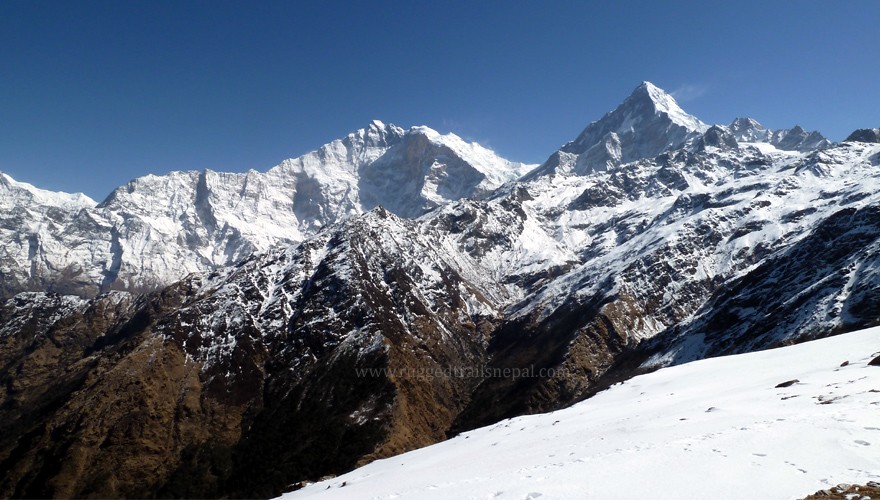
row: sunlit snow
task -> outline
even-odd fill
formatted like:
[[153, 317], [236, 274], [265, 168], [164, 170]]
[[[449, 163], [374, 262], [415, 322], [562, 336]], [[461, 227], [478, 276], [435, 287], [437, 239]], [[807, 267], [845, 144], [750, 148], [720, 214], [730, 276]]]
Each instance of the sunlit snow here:
[[[880, 367], [866, 364], [880, 353], [880, 327], [779, 349], [706, 360], [664, 369], [626, 381], [566, 410], [507, 420], [410, 453], [372, 463], [347, 474], [289, 493], [282, 498], [444, 499], [451, 498], [714, 498], [796, 498], [839, 483], [863, 483], [880, 479]], [[798, 380], [786, 388], [778, 384]]]

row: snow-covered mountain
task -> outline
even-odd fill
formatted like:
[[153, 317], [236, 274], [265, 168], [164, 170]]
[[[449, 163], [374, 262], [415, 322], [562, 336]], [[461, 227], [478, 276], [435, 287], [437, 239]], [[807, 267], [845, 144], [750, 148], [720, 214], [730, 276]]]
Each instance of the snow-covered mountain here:
[[874, 128], [872, 129], [861, 129], [854, 131], [851, 135], [847, 137], [846, 141], [850, 142], [863, 142], [876, 143], [880, 142], [880, 128]]
[[573, 407], [551, 413], [510, 419], [460, 435], [443, 443], [375, 462], [338, 477], [312, 484], [281, 498], [289, 499], [378, 498], [422, 499], [471, 498], [669, 498], [797, 498], [844, 483], [857, 484], [880, 481], [880, 455], [876, 451], [878, 432], [876, 407], [880, 404], [880, 367], [866, 364], [880, 353], [880, 329], [876, 328], [790, 347], [695, 362], [633, 378]]
[[144, 176], [117, 189], [98, 205], [82, 195], [46, 192], [4, 176], [0, 182], [0, 240], [4, 246], [0, 258], [0, 282], [5, 296], [21, 290], [48, 290], [89, 295], [111, 289], [146, 291], [167, 285], [188, 274], [227, 265], [279, 243], [296, 243], [335, 221], [381, 206], [403, 217], [418, 216], [439, 205], [462, 198], [479, 197], [527, 172], [532, 166], [507, 161], [475, 143], [469, 143], [452, 134], [443, 135], [423, 126], [408, 130], [374, 121], [371, 125], [301, 157], [287, 161], [265, 172], [223, 173], [206, 170]]
[[[455, 428], [464, 429], [527, 411], [552, 408], [561, 399], [574, 401], [589, 394], [603, 376], [625, 360], [638, 367], [632, 348], [655, 346], [655, 357], [666, 363], [753, 350], [878, 324], [880, 289], [878, 256], [880, 228], [877, 224], [880, 144], [852, 142], [805, 154], [778, 150], [765, 142], [679, 150], [586, 175], [554, 172], [531, 180], [474, 207], [468, 202], [453, 204], [444, 211], [476, 212], [464, 219], [484, 218], [473, 232], [451, 233], [463, 249], [478, 248], [480, 259], [489, 259], [515, 300], [504, 308], [505, 324], [495, 332], [489, 351], [489, 365], [497, 368], [562, 367], [558, 376], [520, 381], [489, 380], [480, 385]], [[523, 222], [521, 227], [505, 221], [514, 212]], [[484, 238], [491, 242], [485, 250], [474, 244]]]
[[827, 147], [833, 144], [817, 131], [808, 132], [798, 125], [790, 129], [769, 130], [752, 118], [736, 118], [727, 128], [733, 135], [736, 140], [746, 142], [763, 142], [768, 143], [781, 150], [807, 152]]
[[[5, 297], [29, 287], [24, 284], [31, 284], [33, 288], [46, 287], [56, 278], [53, 274], [59, 269], [67, 269], [69, 274], [75, 276], [83, 273], [87, 266], [97, 264], [91, 257], [100, 245], [99, 241], [84, 240], [66, 243], [55, 236], [59, 231], [78, 223], [78, 214], [95, 206], [95, 202], [85, 195], [50, 192], [15, 180], [0, 172], [0, 263], [0, 297]], [[45, 253], [55, 256], [52, 268], [40, 264], [40, 256]], [[90, 256], [81, 261], [75, 254], [77, 243], [83, 247], [81, 253]]]
[[[138, 180], [93, 209], [86, 206], [52, 230], [96, 220], [99, 211], [122, 215], [116, 231], [152, 237], [118, 237], [123, 256], [153, 255], [132, 244], [204, 250], [204, 269], [235, 260], [236, 264], [193, 275], [150, 294], [115, 292], [87, 300], [42, 292], [18, 294], [0, 308], [0, 391], [0, 458], [15, 467], [0, 486], [6, 496], [271, 496], [299, 481], [334, 474], [509, 417], [563, 408], [633, 374], [706, 357], [753, 351], [856, 330], [880, 323], [880, 145], [869, 131], [807, 151], [784, 149], [753, 122], [711, 127], [688, 115], [663, 91], [646, 82], [620, 105], [515, 183], [489, 173], [518, 170], [475, 146], [435, 137], [426, 130], [373, 126], [263, 174], [184, 173]], [[278, 224], [301, 243], [254, 252], [263, 225]], [[146, 263], [122, 261], [118, 269], [151, 269]], [[308, 203], [286, 198], [280, 192], [307, 193]]]
[[681, 147], [690, 139], [697, 137], [710, 127], [682, 110], [672, 96], [649, 82], [642, 82], [622, 104], [599, 120], [591, 123], [577, 138], [564, 146], [539, 169], [534, 171], [530, 179], [552, 172], [572, 172], [578, 174], [587, 174], [594, 170], [602, 170], [640, 159], [654, 157], [661, 153]]

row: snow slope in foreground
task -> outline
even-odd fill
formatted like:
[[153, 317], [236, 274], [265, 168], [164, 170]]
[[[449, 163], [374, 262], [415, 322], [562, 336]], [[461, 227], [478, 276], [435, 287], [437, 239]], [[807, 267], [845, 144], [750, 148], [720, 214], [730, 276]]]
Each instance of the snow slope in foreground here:
[[[866, 364], [880, 352], [880, 327], [779, 349], [693, 362], [634, 378], [566, 410], [503, 421], [493, 426], [475, 430], [442, 443], [368, 465], [344, 475], [285, 495], [284, 499], [307, 498], [585, 498], [797, 498], [841, 482], [860, 483], [880, 479], [880, 367]], [[775, 386], [794, 378], [800, 381], [784, 389]]]

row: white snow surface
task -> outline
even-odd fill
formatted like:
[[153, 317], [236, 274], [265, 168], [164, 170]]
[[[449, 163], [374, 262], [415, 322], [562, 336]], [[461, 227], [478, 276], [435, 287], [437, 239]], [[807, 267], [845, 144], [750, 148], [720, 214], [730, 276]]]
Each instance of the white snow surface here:
[[464, 198], [483, 196], [534, 167], [506, 160], [476, 143], [470, 143], [453, 134], [441, 134], [427, 127], [414, 127], [409, 130], [376, 121], [301, 157], [287, 160], [265, 172], [226, 173], [211, 171], [177, 171], [162, 175], [146, 175], [116, 189], [100, 204], [81, 194], [73, 195], [42, 190], [0, 174], [0, 274], [22, 287], [40, 290], [61, 276], [73, 277], [75, 284], [64, 293], [93, 293], [113, 288], [136, 290], [152, 289], [172, 283], [193, 272], [206, 271], [239, 261], [255, 252], [263, 252], [278, 244], [298, 243], [327, 226], [380, 205], [403, 217], [416, 217], [439, 205]]
[[[860, 483], [880, 479], [880, 367], [866, 364], [880, 353], [880, 327], [777, 349], [692, 362], [633, 378], [569, 408], [551, 413], [514, 418], [457, 436], [451, 440], [367, 465], [338, 477], [307, 486], [280, 498], [444, 499], [451, 498], [590, 498], [613, 499], [636, 498], [731, 498], [797, 498], [840, 483]], [[799, 381], [784, 389], [775, 386], [795, 379]]]
[[641, 84], [650, 96], [655, 105], [657, 113], [666, 113], [672, 122], [689, 130], [704, 132], [710, 127], [695, 117], [685, 112], [678, 104], [672, 96], [650, 82], [646, 81]]
[[95, 201], [82, 193], [76, 193], [54, 192], [38, 188], [30, 184], [17, 181], [5, 173], [0, 172], [0, 187], [5, 196], [0, 197], [0, 210], [9, 210], [20, 204], [32, 206], [50, 206], [68, 209], [77, 209], [95, 206]]

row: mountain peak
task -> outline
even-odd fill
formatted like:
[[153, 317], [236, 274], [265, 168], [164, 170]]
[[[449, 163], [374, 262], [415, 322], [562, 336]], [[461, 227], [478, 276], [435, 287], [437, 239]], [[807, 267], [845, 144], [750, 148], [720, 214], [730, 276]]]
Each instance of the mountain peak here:
[[386, 148], [400, 140], [404, 134], [404, 130], [393, 124], [387, 124], [377, 119], [373, 119], [367, 127], [358, 130], [349, 134], [348, 140], [360, 143], [365, 147], [372, 148]]
[[390, 134], [402, 136], [404, 132], [402, 128], [397, 126], [392, 123], [386, 123], [377, 119], [375, 119], [370, 122], [368, 126], [354, 133], [363, 131], [364, 134], [380, 134], [382, 135], [391, 133]]
[[727, 127], [737, 141], [748, 142], [769, 142], [773, 133], [757, 121], [751, 118], [745, 117], [737, 118]]
[[663, 107], [673, 106], [678, 107], [678, 105], [669, 93], [648, 81], [643, 81], [639, 86], [635, 88], [631, 95], [632, 96], [645, 96], [651, 99], [656, 104]]
[[632, 91], [630, 98], [635, 97], [649, 98], [653, 101], [662, 103], [667, 98], [672, 99], [670, 95], [667, 92], [648, 81], [644, 81]]
[[845, 140], [847, 142], [857, 142], [880, 143], [880, 128], [869, 128], [865, 129], [859, 129], [850, 134]]
[[[0, 201], [0, 207], [7, 206], [14, 204], [19, 195], [23, 195], [28, 200], [33, 203], [61, 207], [71, 209], [89, 208], [95, 206], [96, 202], [84, 194], [80, 193], [55, 192], [39, 188], [29, 183], [16, 180], [11, 176], [0, 170], [0, 187], [4, 192], [4, 199]], [[4, 205], [6, 203], [10, 205]]]
[[734, 119], [729, 128], [737, 128], [741, 129], [750, 128], [765, 130], [765, 127], [755, 119], [748, 117], [739, 117]]
[[643, 81], [631, 94], [620, 107], [635, 106], [635, 103], [648, 103], [655, 114], [665, 113], [671, 120], [674, 123], [696, 132], [705, 132], [709, 127], [695, 117], [684, 111], [677, 102], [672, 95], [659, 87], [648, 81]]
[[[687, 141], [697, 138], [709, 129], [708, 125], [684, 111], [670, 94], [648, 81], [644, 81], [617, 107], [597, 121], [590, 123], [575, 140], [562, 147], [560, 151], [579, 157], [572, 164], [574, 173], [588, 173], [595, 169], [603, 170], [614, 165], [656, 156], [664, 152], [684, 146]], [[532, 173], [533, 177], [557, 170], [556, 163], [549, 161]]]

